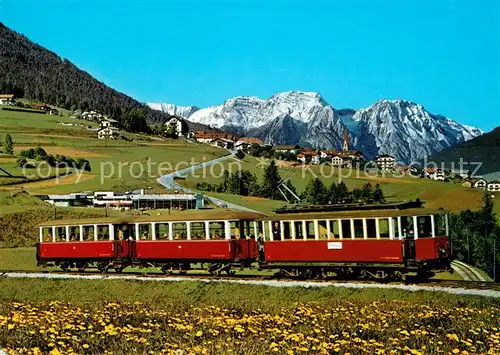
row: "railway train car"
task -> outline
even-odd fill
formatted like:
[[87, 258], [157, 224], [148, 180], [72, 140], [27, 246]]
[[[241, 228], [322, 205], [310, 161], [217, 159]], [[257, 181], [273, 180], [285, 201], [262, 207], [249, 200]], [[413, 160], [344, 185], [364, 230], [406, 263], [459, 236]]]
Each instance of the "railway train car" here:
[[218, 275], [224, 271], [232, 275], [236, 268], [278, 269], [282, 276], [308, 278], [336, 275], [345, 278], [366, 278], [382, 280], [398, 279], [407, 274], [413, 273], [424, 279], [431, 277], [435, 272], [451, 270], [450, 265], [448, 218], [444, 211], [422, 208], [420, 203], [404, 203], [380, 205], [325, 206], [279, 210], [271, 216], [258, 213], [227, 210], [190, 211], [171, 215], [143, 216], [132, 219], [114, 218], [46, 222], [40, 226], [40, 241], [37, 245], [37, 259], [40, 266], [56, 264], [64, 270], [75, 268], [82, 271], [88, 268], [96, 268], [103, 272], [113, 269], [118, 272], [129, 266], [158, 267], [165, 273], [176, 271], [181, 273], [198, 268]]
[[242, 267], [249, 266], [256, 258], [257, 253], [255, 221], [266, 216], [258, 213], [227, 210], [209, 210], [202, 212], [187, 211], [170, 215], [150, 216], [141, 216], [133, 219], [113, 218], [46, 222], [40, 225], [40, 241], [37, 246], [37, 259], [39, 265], [55, 264], [65, 270], [75, 268], [82, 271], [88, 268], [96, 268], [103, 272], [112, 269], [118, 272], [129, 266], [158, 267], [167, 273], [177, 270], [183, 274], [195, 265], [199, 268], [204, 268], [211, 273], [232, 272], [231, 267], [235, 265]]

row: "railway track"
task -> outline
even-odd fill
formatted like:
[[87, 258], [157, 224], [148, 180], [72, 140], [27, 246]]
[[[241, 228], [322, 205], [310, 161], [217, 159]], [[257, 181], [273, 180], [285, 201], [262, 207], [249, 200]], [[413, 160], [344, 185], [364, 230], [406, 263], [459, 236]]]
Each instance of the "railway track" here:
[[396, 288], [407, 287], [410, 289], [414, 288], [431, 289], [437, 288], [444, 289], [453, 289], [487, 291], [498, 293], [496, 297], [500, 297], [500, 283], [488, 281], [466, 280], [445, 280], [433, 279], [422, 282], [407, 281], [389, 282], [383, 282], [364, 280], [346, 280], [333, 278], [319, 279], [294, 279], [265, 275], [250, 275], [246, 274], [226, 275], [221, 276], [204, 273], [175, 274], [167, 275], [160, 272], [152, 272], [148, 273], [132, 272], [116, 273], [112, 272], [103, 274], [98, 272], [67, 272], [60, 270], [20, 271], [21, 270], [0, 270], [0, 277], [27, 278], [70, 279], [96, 279], [144, 281], [188, 281], [211, 282], [222, 282], [256, 284], [279, 286], [280, 283], [287, 287], [295, 286], [300, 287], [315, 287], [336, 286], [360, 288], [370, 287], [387, 288]]

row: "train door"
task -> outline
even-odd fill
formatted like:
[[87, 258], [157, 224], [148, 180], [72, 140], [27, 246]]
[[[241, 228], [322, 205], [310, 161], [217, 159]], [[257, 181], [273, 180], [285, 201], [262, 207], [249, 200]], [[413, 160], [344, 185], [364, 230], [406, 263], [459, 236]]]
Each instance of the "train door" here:
[[401, 217], [401, 231], [404, 242], [404, 255], [406, 260], [412, 262], [410, 261], [415, 261], [416, 257], [416, 252], [415, 239], [414, 230], [415, 232], [413, 217], [409, 216]]

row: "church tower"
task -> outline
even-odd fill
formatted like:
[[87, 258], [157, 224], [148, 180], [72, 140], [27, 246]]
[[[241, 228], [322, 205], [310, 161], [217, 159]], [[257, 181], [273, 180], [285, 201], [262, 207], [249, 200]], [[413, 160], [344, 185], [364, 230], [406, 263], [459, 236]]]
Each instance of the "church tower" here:
[[344, 136], [343, 151], [349, 151], [349, 134], [347, 129], [344, 129]]

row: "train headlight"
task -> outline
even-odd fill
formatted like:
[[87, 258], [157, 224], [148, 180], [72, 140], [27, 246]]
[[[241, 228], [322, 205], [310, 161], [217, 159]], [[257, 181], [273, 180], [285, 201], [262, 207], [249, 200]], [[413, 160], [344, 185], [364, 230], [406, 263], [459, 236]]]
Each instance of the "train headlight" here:
[[440, 256], [446, 256], [447, 254], [447, 250], [445, 248], [441, 247], [440, 248], [439, 250]]

